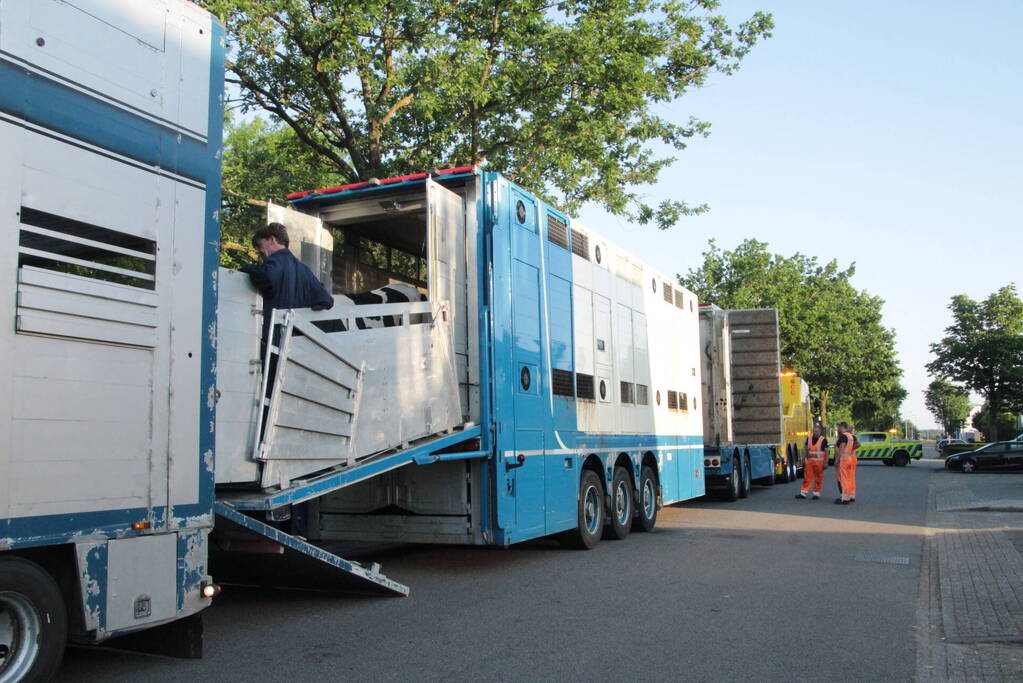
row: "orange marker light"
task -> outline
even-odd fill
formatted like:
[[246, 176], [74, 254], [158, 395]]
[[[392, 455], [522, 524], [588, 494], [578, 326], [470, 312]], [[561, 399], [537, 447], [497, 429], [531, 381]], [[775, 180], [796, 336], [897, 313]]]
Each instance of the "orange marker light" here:
[[137, 531], [142, 530], [151, 529], [151, 523], [147, 521], [142, 521], [140, 522], [136, 522], [132, 524], [132, 529]]

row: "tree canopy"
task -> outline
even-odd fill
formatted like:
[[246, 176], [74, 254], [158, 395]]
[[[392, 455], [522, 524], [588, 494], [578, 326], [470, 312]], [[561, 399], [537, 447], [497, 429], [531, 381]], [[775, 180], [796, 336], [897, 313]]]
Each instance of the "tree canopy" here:
[[818, 259], [797, 253], [790, 257], [770, 253], [765, 243], [750, 238], [731, 251], [723, 250], [712, 240], [703, 255], [703, 265], [679, 277], [680, 282], [695, 292], [701, 299], [727, 309], [773, 307], [779, 310], [782, 363], [805, 378], [821, 401], [821, 419], [827, 423], [829, 412], [853, 419], [861, 427], [881, 429], [892, 426], [898, 419], [900, 404], [907, 394], [899, 382], [901, 371], [895, 358], [894, 331], [883, 326], [881, 319], [882, 300], [854, 288], [850, 281], [855, 272], [854, 264], [842, 269], [835, 260], [821, 264]]
[[946, 436], [953, 436], [961, 430], [970, 414], [971, 410], [968, 391], [938, 377], [930, 383], [925, 391], [925, 405], [932, 414]]
[[676, 199], [649, 206], [637, 188], [654, 182], [673, 158], [660, 154], [659, 149], [683, 150], [690, 137], [707, 134], [709, 123], [692, 119], [681, 125], [660, 115], [666, 106], [716, 73], [731, 74], [757, 41], [770, 35], [773, 19], [761, 11], [735, 26], [718, 14], [719, 0], [560, 0], [556, 2], [529, 0], [207, 0], [201, 3], [221, 18], [230, 34], [228, 80], [239, 87], [243, 106], [266, 110], [286, 124], [346, 182], [447, 166], [486, 165], [571, 211], [585, 201], [599, 202], [612, 212], [667, 228], [684, 215], [706, 210]]
[[931, 374], [960, 383], [983, 396], [987, 406], [988, 423], [984, 432], [989, 439], [996, 440], [1004, 435], [1005, 428], [999, 429], [998, 416], [1008, 411], [1023, 412], [1023, 302], [1018, 295], [1015, 285], [1010, 284], [991, 294], [984, 301], [976, 301], [965, 295], [954, 296], [949, 306], [953, 319], [952, 324], [946, 328], [944, 338], [930, 347], [935, 359], [926, 366]]
[[229, 116], [226, 122], [223, 161], [223, 204], [221, 216], [221, 265], [233, 267], [252, 261], [256, 255], [249, 242], [254, 229], [265, 222], [266, 207], [263, 203], [267, 200], [283, 203], [287, 194], [294, 191], [338, 185], [340, 178], [318, 155], [300, 141], [292, 130], [260, 118], [238, 123]]

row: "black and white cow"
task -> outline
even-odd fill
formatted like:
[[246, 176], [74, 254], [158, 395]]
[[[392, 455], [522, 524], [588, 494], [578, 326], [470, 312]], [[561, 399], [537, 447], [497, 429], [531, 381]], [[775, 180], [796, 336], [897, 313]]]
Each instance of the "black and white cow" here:
[[[345, 295], [355, 305], [385, 304], [423, 301], [427, 298], [414, 286], [403, 283], [394, 283], [367, 292]], [[370, 329], [400, 325], [400, 316], [357, 317], [357, 329]]]

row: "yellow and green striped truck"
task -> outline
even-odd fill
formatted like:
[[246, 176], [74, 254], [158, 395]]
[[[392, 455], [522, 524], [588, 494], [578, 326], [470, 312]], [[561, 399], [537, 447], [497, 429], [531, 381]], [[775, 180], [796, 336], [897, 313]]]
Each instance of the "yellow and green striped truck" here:
[[[919, 460], [922, 456], [922, 442], [917, 440], [910, 440], [902, 439], [888, 432], [865, 432], [855, 434], [861, 445], [856, 452], [859, 460], [882, 460], [886, 466], [893, 466], [904, 467], [912, 460]], [[829, 458], [832, 462], [834, 457], [832, 448]]]

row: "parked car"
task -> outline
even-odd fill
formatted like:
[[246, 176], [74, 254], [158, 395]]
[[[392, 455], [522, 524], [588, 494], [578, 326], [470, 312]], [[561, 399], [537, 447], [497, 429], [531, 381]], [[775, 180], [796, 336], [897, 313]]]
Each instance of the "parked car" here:
[[945, 461], [946, 469], [970, 473], [984, 469], [996, 470], [1007, 469], [1023, 469], [1023, 442], [1015, 441], [989, 443], [975, 450], [949, 456]]
[[939, 453], [943, 453], [946, 446], [953, 444], [963, 444], [967, 443], [964, 440], [955, 438], [948, 438], [944, 439], [941, 439], [936, 442], [936, 447]]

